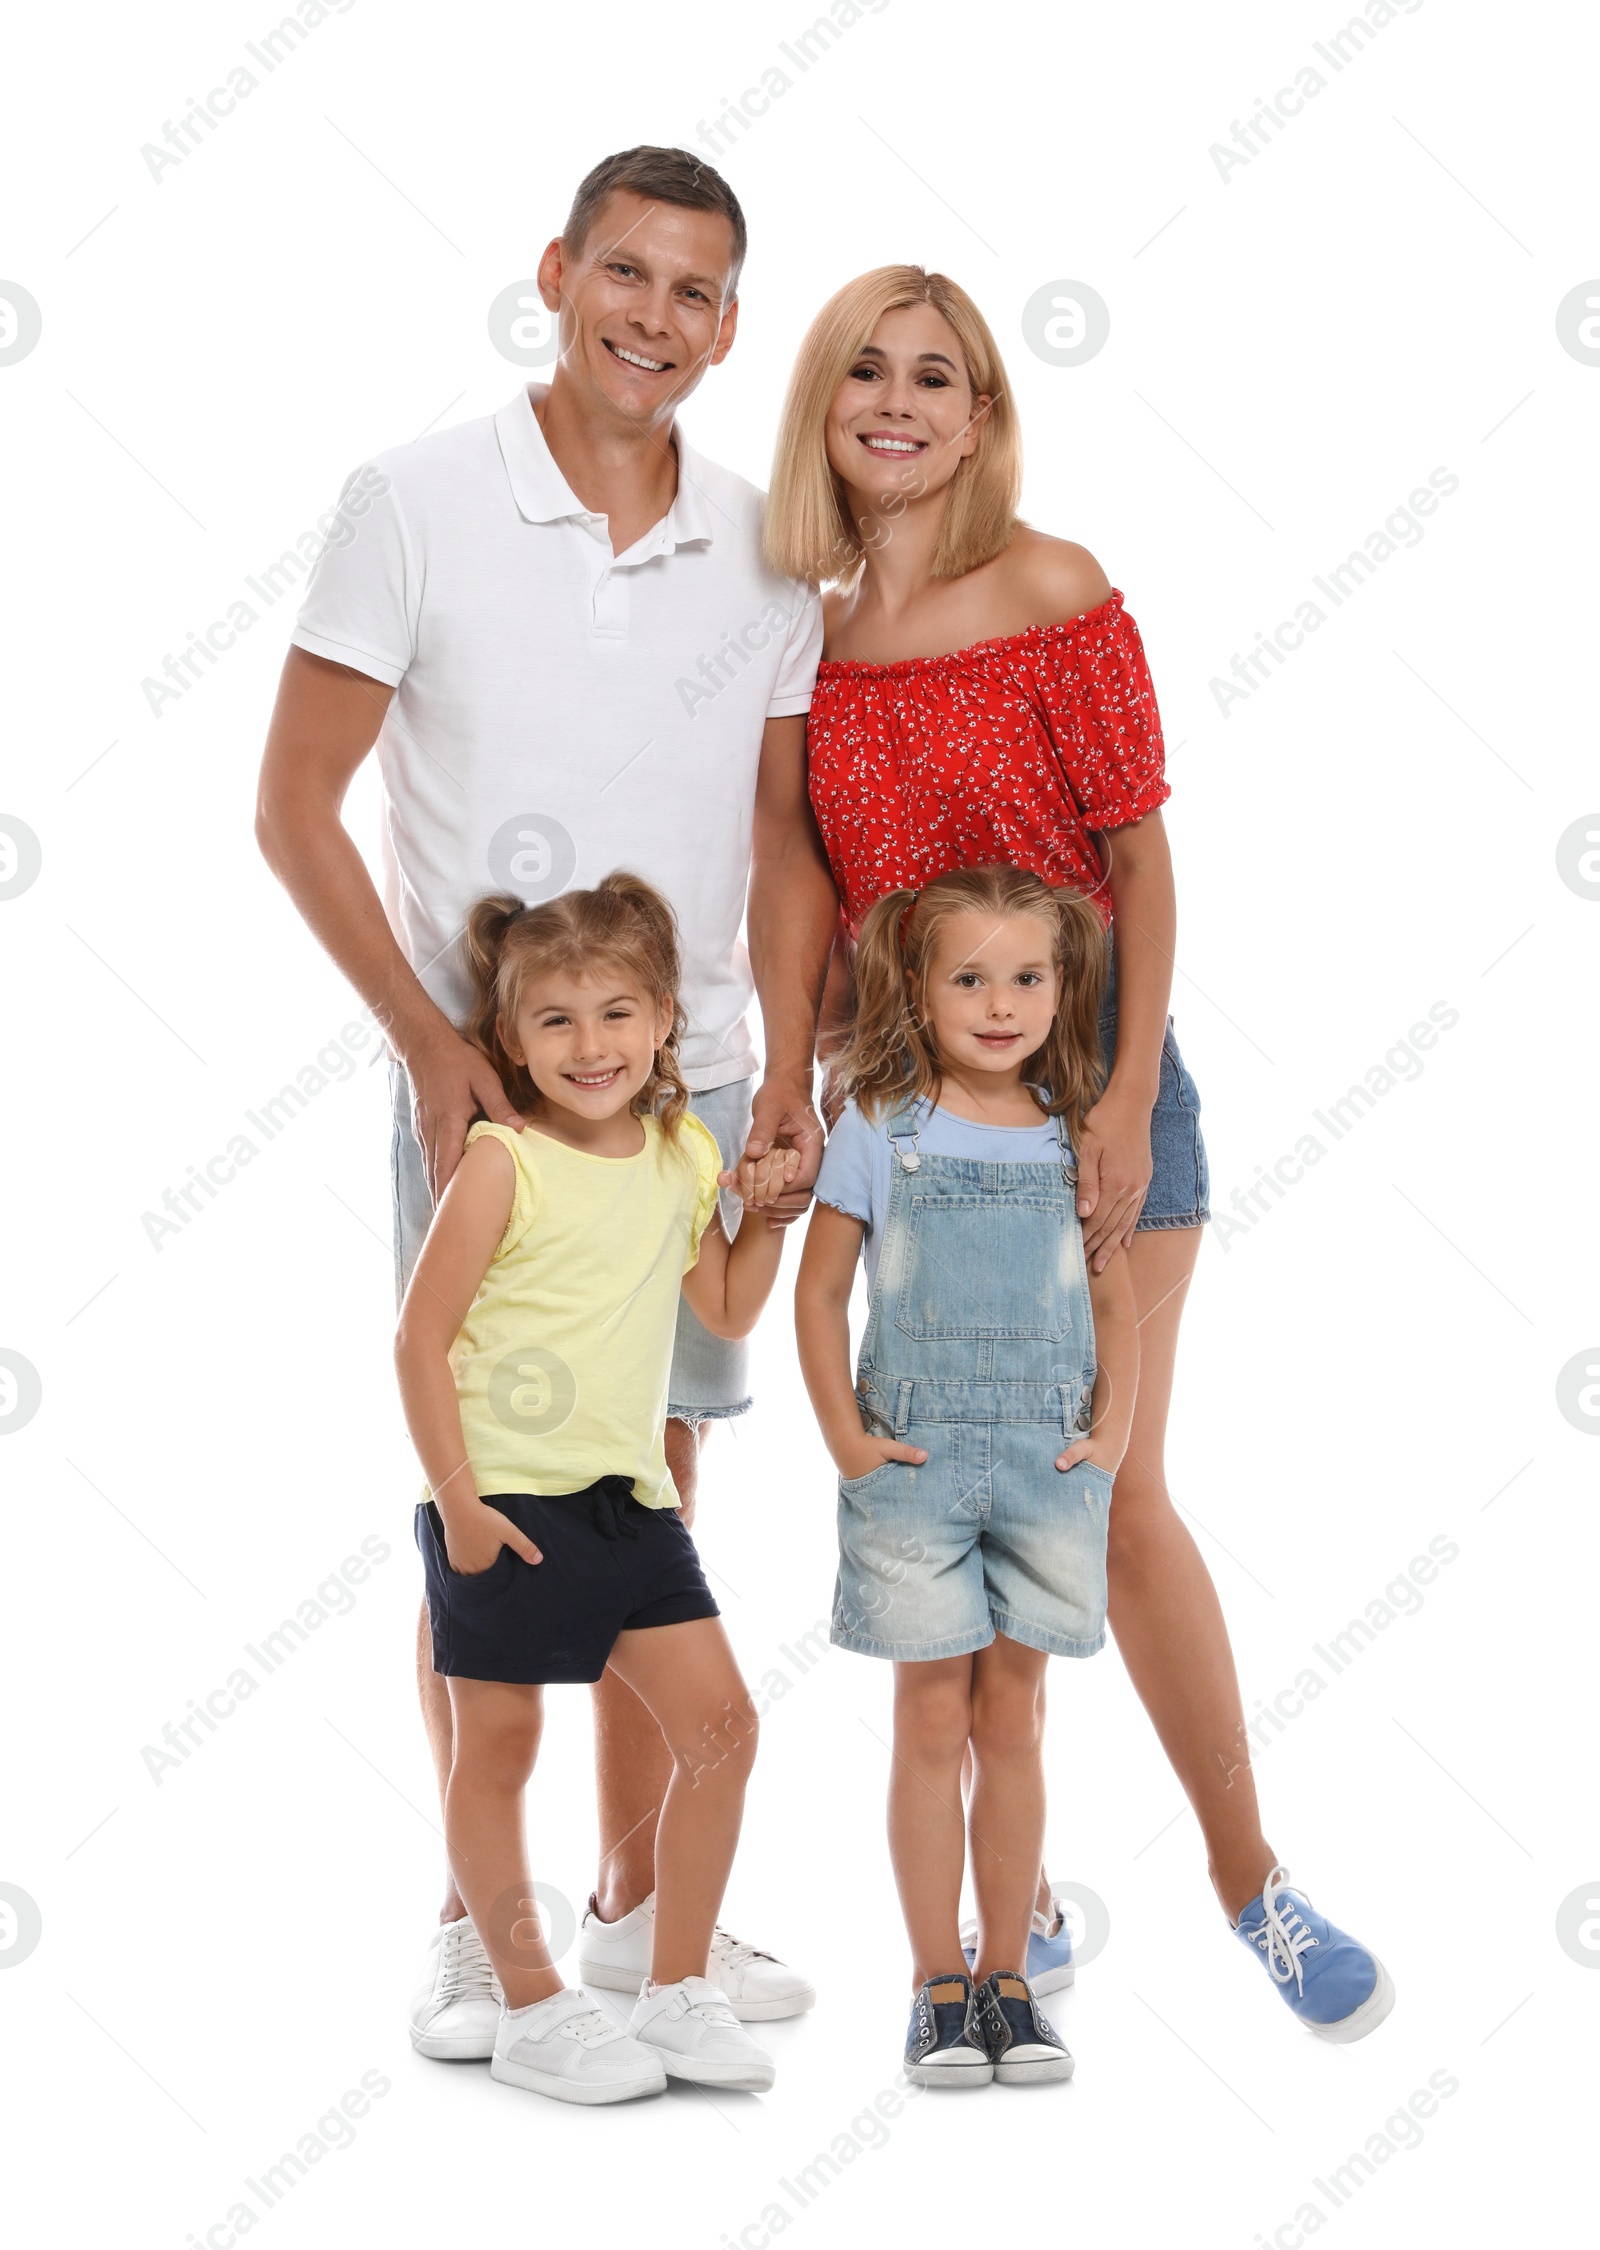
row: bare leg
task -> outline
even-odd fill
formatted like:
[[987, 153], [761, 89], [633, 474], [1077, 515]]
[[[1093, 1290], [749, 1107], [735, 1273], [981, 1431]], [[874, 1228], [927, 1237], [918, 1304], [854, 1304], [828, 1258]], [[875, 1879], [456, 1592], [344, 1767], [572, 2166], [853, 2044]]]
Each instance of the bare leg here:
[[1046, 1655], [1002, 1636], [972, 1657], [971, 1738], [973, 1777], [968, 1816], [979, 1925], [973, 1976], [980, 1981], [998, 1969], [1025, 1973], [1027, 1944], [1044, 1834], [1045, 1790], [1042, 1754]]
[[[657, 1822], [673, 1775], [673, 1760], [656, 1719], [617, 1672], [613, 1661], [592, 1690], [600, 1861], [594, 1898], [601, 1921], [615, 1921], [635, 1909], [655, 1888], [655, 1849]], [[710, 1423], [693, 1427], [676, 1418], [666, 1423], [666, 1455], [687, 1524], [692, 1518], [698, 1482], [699, 1449]]]
[[[1051, 1916], [1054, 1901], [1049, 1876], [1041, 1863], [1035, 1895], [1033, 1911], [1047, 1918]], [[973, 1758], [970, 1740], [962, 1763], [962, 1801], [970, 1806], [973, 1777]], [[1042, 1679], [1039, 1688], [1039, 1707], [1042, 1720], [1043, 1715], [1045, 1687]]]
[[651, 1715], [660, 1739], [669, 1745], [672, 1770], [659, 1815], [652, 1979], [659, 1986], [706, 1974], [714, 1926], [740, 1831], [745, 1792], [758, 1734], [758, 1718], [719, 1619], [709, 1618], [622, 1633], [613, 1649], [610, 1666]]
[[542, 1727], [542, 1691], [536, 1687], [454, 1678], [448, 1683], [454, 1718], [454, 1757], [445, 1798], [447, 1848], [456, 1879], [511, 2009], [530, 2005], [562, 1990], [562, 1979], [550, 1960], [533, 1894], [524, 1829], [524, 1791], [535, 1760]]
[[963, 1754], [971, 1730], [974, 1657], [966, 1656], [895, 1664], [894, 1739], [888, 1799], [889, 1846], [912, 1954], [913, 1990], [933, 1977], [965, 1968], [959, 1934], [959, 1901], [967, 1838], [960, 1791]]
[[1139, 1386], [1129, 1450], [1117, 1475], [1110, 1516], [1108, 1566], [1109, 1620], [1124, 1662], [1203, 1830], [1211, 1880], [1230, 1921], [1261, 1890], [1276, 1861], [1262, 1834], [1234, 1661], [1218, 1597], [1196, 1543], [1171, 1502], [1164, 1472], [1164, 1442], [1181, 1311], [1199, 1250], [1200, 1229], [1136, 1233], [1129, 1257], [1140, 1320]]
[[[423, 1723], [434, 1768], [442, 1812], [446, 1809], [446, 1800], [453, 1760], [454, 1724], [447, 1680], [434, 1671], [431, 1632], [425, 1600], [419, 1614], [416, 1656], [417, 1683]], [[447, 1858], [445, 1892], [439, 1916], [441, 1923], [457, 1919], [467, 1911]]]

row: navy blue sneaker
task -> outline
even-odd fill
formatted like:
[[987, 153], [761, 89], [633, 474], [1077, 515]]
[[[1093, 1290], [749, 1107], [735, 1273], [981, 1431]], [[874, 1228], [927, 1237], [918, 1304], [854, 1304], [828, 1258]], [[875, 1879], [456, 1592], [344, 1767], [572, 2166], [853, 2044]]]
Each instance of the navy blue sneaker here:
[[1275, 1866], [1259, 1899], [1252, 1899], [1241, 1914], [1235, 1931], [1241, 1941], [1261, 1953], [1283, 1999], [1297, 2019], [1319, 2037], [1342, 2044], [1360, 2039], [1377, 2027], [1390, 2012], [1395, 1998], [1393, 1983], [1380, 1961], [1364, 1946], [1317, 1912], [1302, 1892], [1289, 1888], [1287, 1869]]
[[1003, 2083], [1031, 2083], [1067, 2080], [1075, 2069], [1073, 2056], [1040, 2010], [1027, 1979], [1014, 1972], [995, 1971], [979, 1988], [976, 1996], [979, 2022], [996, 2080]]
[[978, 2021], [977, 1999], [969, 1976], [954, 1973], [924, 1982], [913, 2004], [904, 2057], [905, 2076], [921, 2087], [964, 2088], [989, 2084], [995, 2073]]
[[[1049, 1915], [1036, 1911], [1032, 1917], [1025, 1968], [1027, 1980], [1035, 1996], [1043, 1996], [1072, 1986], [1076, 1978], [1072, 1938], [1061, 1902], [1053, 1897]], [[963, 1924], [960, 1932], [963, 1951], [969, 1970], [975, 1965], [978, 1924], [973, 1920]]]

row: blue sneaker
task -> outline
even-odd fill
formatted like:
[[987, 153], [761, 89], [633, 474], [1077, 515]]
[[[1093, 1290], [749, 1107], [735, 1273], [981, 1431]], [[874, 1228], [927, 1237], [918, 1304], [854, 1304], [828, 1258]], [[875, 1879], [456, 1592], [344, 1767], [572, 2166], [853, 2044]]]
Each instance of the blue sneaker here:
[[1031, 2083], [1067, 2080], [1074, 2073], [1074, 2058], [1040, 2010], [1027, 1979], [1013, 1972], [995, 1971], [977, 1990], [978, 2019], [998, 2083]]
[[[1028, 1941], [1025, 1974], [1034, 1995], [1042, 1996], [1070, 1987], [1075, 1981], [1073, 1943], [1061, 1902], [1052, 1898], [1049, 1916], [1035, 1911]], [[961, 1942], [969, 1971], [976, 1963], [977, 1924], [975, 1920], [961, 1925]]]
[[1318, 1913], [1302, 1892], [1288, 1887], [1287, 1869], [1274, 1867], [1259, 1899], [1252, 1899], [1241, 1914], [1235, 1932], [1242, 1942], [1260, 1952], [1289, 2009], [1318, 2037], [1341, 2043], [1359, 2040], [1378, 2026], [1390, 2012], [1395, 1998], [1393, 1983], [1380, 1961], [1365, 1947]]
[[979, 2024], [976, 1997], [969, 1977], [954, 1973], [924, 1982], [913, 2004], [904, 2057], [905, 2076], [921, 2087], [964, 2088], [987, 2085], [996, 2074]]

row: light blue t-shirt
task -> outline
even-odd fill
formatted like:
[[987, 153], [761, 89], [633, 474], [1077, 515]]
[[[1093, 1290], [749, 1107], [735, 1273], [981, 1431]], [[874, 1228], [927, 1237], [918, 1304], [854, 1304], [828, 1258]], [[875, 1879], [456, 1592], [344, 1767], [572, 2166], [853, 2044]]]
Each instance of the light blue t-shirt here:
[[[894, 1112], [886, 1110], [877, 1122], [869, 1121], [852, 1101], [847, 1102], [828, 1138], [814, 1196], [864, 1224], [863, 1250], [869, 1293], [873, 1290], [891, 1192], [894, 1154], [888, 1131]], [[999, 1127], [976, 1123], [922, 1101], [915, 1104], [918, 1154], [999, 1162], [1056, 1162], [1060, 1146], [1055, 1119], [1041, 1117], [1037, 1126]]]

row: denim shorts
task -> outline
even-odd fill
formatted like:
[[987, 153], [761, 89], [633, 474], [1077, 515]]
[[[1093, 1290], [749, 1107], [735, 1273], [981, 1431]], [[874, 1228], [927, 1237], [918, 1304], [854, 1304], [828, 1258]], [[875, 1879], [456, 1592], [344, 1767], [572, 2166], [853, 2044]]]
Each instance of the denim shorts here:
[[[1113, 1479], [1097, 1464], [1084, 1462], [1063, 1473], [1053, 1466], [1066, 1441], [1059, 1407], [1040, 1420], [1017, 1420], [1015, 1406], [997, 1399], [994, 1421], [923, 1419], [920, 1395], [903, 1440], [928, 1452], [925, 1465], [887, 1462], [860, 1479], [839, 1482], [839, 1566], [830, 1636], [836, 1646], [899, 1662], [921, 1662], [979, 1651], [1001, 1635], [1048, 1654], [1087, 1658], [1105, 1645], [1107, 1534]], [[940, 1389], [975, 1393], [988, 1385], [918, 1385], [936, 1415]]]
[[[1200, 1099], [1195, 1083], [1183, 1061], [1169, 1015], [1163, 1039], [1158, 1092], [1151, 1118], [1152, 1175], [1135, 1231], [1174, 1230], [1201, 1227], [1209, 1222], [1209, 1168], [1200, 1119]], [[1101, 1003], [1100, 1032], [1103, 1057], [1108, 1073], [1114, 1060], [1118, 1015], [1114, 961]]]
[[485, 1496], [487, 1504], [510, 1518], [540, 1549], [543, 1560], [530, 1565], [507, 1544], [482, 1572], [459, 1573], [449, 1563], [442, 1522], [434, 1501], [417, 1504], [414, 1534], [423, 1557], [434, 1666], [437, 1674], [520, 1684], [593, 1683], [601, 1677], [619, 1633], [718, 1616], [690, 1534], [675, 1509], [646, 1508], [633, 1497], [630, 1478], [611, 1474], [578, 1493], [555, 1496], [520, 1494]]
[[[692, 1423], [740, 1415], [750, 1407], [747, 1343], [714, 1338], [684, 1302], [680, 1301], [669, 1389], [668, 1416]], [[422, 1155], [412, 1129], [410, 1084], [402, 1064], [391, 1060], [392, 1129], [391, 1176], [397, 1306], [402, 1298], [432, 1219], [433, 1209]], [[754, 1080], [746, 1079], [690, 1096], [690, 1107], [716, 1139], [726, 1167], [741, 1153], [748, 1133]], [[723, 1191], [720, 1200], [724, 1228], [732, 1239], [743, 1209], [738, 1197]]]

